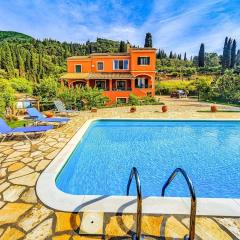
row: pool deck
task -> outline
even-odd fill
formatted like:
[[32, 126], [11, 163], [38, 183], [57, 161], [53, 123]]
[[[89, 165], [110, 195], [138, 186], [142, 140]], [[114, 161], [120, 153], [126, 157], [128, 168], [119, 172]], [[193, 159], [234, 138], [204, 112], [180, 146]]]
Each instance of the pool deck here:
[[[161, 101], [169, 106], [169, 112], [165, 113], [161, 113], [161, 106], [143, 106], [137, 107], [137, 112], [133, 113], [129, 113], [129, 107], [121, 107], [117, 108], [101, 109], [96, 113], [84, 112], [80, 112], [78, 116], [72, 117], [70, 122], [66, 125], [48, 132], [45, 137], [33, 140], [33, 145], [30, 145], [24, 138], [11, 140], [0, 144], [0, 240], [35, 239], [33, 240], [50, 239], [56, 240], [69, 239], [130, 239], [132, 231], [135, 231], [135, 216], [132, 214], [118, 214], [102, 212], [82, 212], [79, 214], [57, 211], [46, 206], [37, 198], [35, 189], [37, 180], [41, 173], [75, 134], [80, 127], [88, 120], [94, 118], [144, 118], [177, 119], [240, 119], [240, 113], [218, 112], [219, 113], [201, 112], [196, 112], [199, 110], [209, 110], [209, 104], [187, 99], [175, 100], [165, 97], [161, 97]], [[189, 216], [172, 214], [158, 215], [150, 214], [144, 216], [142, 225], [143, 233], [150, 235], [144, 239], [162, 239], [159, 237], [164, 237], [167, 239], [182, 239], [188, 232]], [[196, 239], [204, 239], [208, 240], [215, 239], [240, 239], [240, 217], [216, 217], [198, 216], [196, 224]], [[82, 234], [95, 234], [95, 236], [80, 236], [79, 233]], [[219, 106], [223, 109], [228, 109], [229, 107], [223, 106]], [[235, 206], [238, 207], [237, 212], [240, 208], [240, 204]]]

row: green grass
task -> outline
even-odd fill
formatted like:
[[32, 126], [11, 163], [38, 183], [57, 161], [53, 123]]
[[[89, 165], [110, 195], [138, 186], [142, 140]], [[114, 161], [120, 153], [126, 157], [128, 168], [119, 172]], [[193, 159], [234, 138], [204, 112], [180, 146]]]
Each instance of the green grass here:
[[14, 128], [17, 127], [23, 127], [25, 123], [25, 125], [27, 125], [33, 122], [29, 120], [18, 120], [16, 121], [7, 121], [7, 123], [10, 127]]

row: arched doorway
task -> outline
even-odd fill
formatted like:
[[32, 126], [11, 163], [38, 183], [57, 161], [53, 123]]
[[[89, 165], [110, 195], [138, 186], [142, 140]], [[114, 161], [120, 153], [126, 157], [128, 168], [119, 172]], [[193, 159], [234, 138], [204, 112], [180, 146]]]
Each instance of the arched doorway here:
[[135, 84], [134, 82], [135, 88], [151, 88], [152, 86], [151, 76], [147, 75], [137, 75], [135, 78]]

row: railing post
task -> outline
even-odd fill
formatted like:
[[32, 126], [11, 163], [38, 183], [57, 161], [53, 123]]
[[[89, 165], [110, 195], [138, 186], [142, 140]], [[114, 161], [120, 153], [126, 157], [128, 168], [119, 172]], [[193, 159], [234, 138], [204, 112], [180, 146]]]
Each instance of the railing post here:
[[133, 239], [140, 240], [142, 239], [141, 236], [142, 217], [142, 198], [141, 185], [139, 175], [137, 170], [134, 166], [131, 171], [130, 176], [128, 181], [127, 190], [127, 197], [129, 194], [130, 186], [132, 181], [133, 175], [135, 178], [137, 190], [137, 214], [136, 233], [137, 231], [136, 236], [133, 236]]
[[166, 189], [179, 172], [183, 175], [188, 185], [189, 190], [191, 195], [191, 206], [190, 217], [189, 236], [189, 240], [194, 240], [195, 236], [195, 230], [196, 214], [196, 210], [197, 204], [195, 191], [192, 183], [190, 179], [184, 170], [180, 168], [176, 168], [178, 169], [175, 169], [168, 179], [164, 185], [162, 189], [162, 194], [160, 195], [164, 196], [165, 195], [165, 191]]

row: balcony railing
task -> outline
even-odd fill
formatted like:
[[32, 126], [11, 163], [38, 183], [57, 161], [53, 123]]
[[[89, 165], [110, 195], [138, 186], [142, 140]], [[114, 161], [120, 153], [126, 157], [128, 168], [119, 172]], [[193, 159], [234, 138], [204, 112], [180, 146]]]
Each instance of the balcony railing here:
[[[111, 88], [103, 88], [105, 89], [101, 89], [99, 90], [108, 91], [116, 91], [121, 92], [132, 91], [132, 88], [128, 88], [124, 89], [120, 88], [112, 88], [112, 90], [109, 89]], [[150, 86], [146, 87], [139, 88], [135, 87], [135, 89], [143, 90], [147, 90], [152, 88], [152, 86]]]
[[113, 88], [112, 91], [132, 91], [132, 88], [128, 88], [124, 89], [120, 88]]

